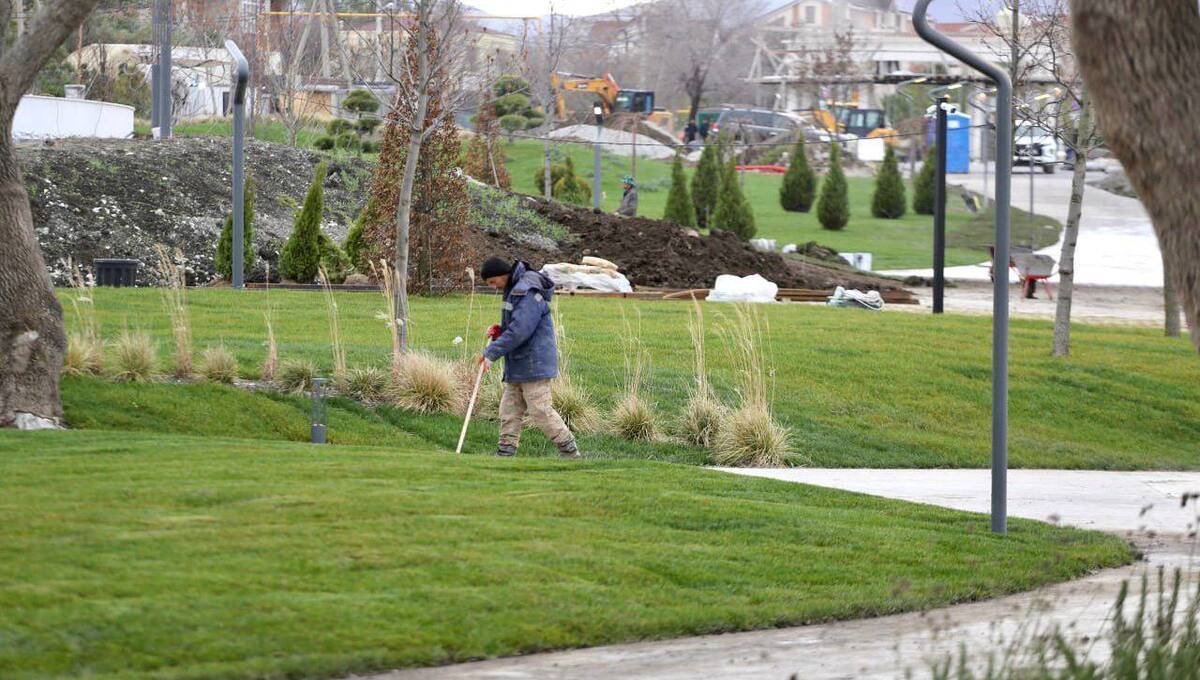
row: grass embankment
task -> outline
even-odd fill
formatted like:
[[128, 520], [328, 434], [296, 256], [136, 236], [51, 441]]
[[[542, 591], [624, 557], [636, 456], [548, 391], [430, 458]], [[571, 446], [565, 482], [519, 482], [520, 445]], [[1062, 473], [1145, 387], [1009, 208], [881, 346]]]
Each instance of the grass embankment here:
[[[991, 535], [985, 517], [812, 487], [640, 461], [503, 460], [434, 451], [427, 446], [351, 447], [125, 432], [1, 433], [0, 438], [0, 547], [0, 675], [9, 680], [56, 677], [125, 678], [243, 678], [320, 677], [588, 645], [768, 627], [894, 612], [1001, 595], [1129, 561], [1131, 553], [1117, 538], [1014, 519], [1007, 537]], [[214, 405], [196, 394], [196, 407]]]
[[[811, 465], [835, 467], [987, 467], [990, 442], [990, 320], [980, 317], [866, 313], [801, 305], [763, 307], [770, 329], [769, 350], [774, 362], [774, 403], [780, 421], [793, 430], [797, 450]], [[1014, 467], [1106, 469], [1200, 469], [1200, 365], [1186, 339], [1165, 339], [1154, 330], [1077, 326], [1073, 332], [1073, 356], [1065, 361], [1048, 357], [1052, 326], [1047, 322], [1014, 320], [1012, 330], [1010, 461]], [[269, 303], [278, 308], [276, 327], [282, 359], [309, 357], [327, 370], [331, 365], [324, 301], [317, 293], [198, 290], [189, 293], [197, 348], [221, 343], [236, 354], [244, 374], [256, 375], [265, 350], [261, 310]], [[573, 377], [607, 407], [618, 398], [623, 379], [622, 305], [614, 300], [561, 299], [562, 315], [569, 334]], [[640, 314], [641, 336], [653, 358], [646, 394], [667, 418], [680, 411], [692, 378], [686, 303], [645, 302], [624, 304], [625, 316]], [[472, 333], [465, 330], [467, 301], [463, 298], [414, 299], [411, 330], [415, 345], [451, 357], [463, 350], [452, 345], [453, 337], [463, 334], [472, 353], [481, 330], [494, 319], [498, 298], [477, 298]], [[124, 415], [125, 405], [140, 398], [138, 390], [83, 380], [64, 383], [68, 419], [89, 425], [172, 432], [173, 413], [159, 418]], [[387, 365], [389, 347], [385, 325], [375, 316], [384, 304], [377, 294], [338, 294], [345, 344], [350, 366]], [[165, 352], [171, 335], [156, 290], [100, 289], [94, 297], [104, 333], [114, 336], [123, 325], [151, 331]], [[584, 448], [609, 457], [637, 456], [697, 464], [707, 460], [705, 451], [676, 444], [634, 445], [610, 436], [585, 436]], [[451, 416], [424, 417], [382, 408], [377, 413], [354, 416], [364, 422], [389, 422], [445, 448], [454, 446], [461, 421]], [[722, 305], [706, 305], [711, 382], [725, 399], [733, 400], [730, 363], [722, 347]], [[467, 451], [483, 453], [495, 446], [496, 426], [482, 421], [472, 427]], [[539, 433], [530, 432], [522, 442], [522, 456], [554, 453]], [[329, 425], [332, 438], [359, 426], [336, 410]], [[298, 424], [286, 438], [305, 438]], [[214, 417], [214, 426], [235, 421]]]
[[[932, 217], [909, 212], [898, 221], [872, 218], [870, 206], [874, 182], [873, 178], [848, 177], [851, 218], [847, 229], [836, 232], [823, 229], [817, 220], [815, 210], [808, 213], [788, 213], [780, 207], [778, 195], [781, 176], [746, 173], [744, 190], [755, 214], [759, 237], [776, 239], [780, 245], [815, 241], [843, 252], [873, 252], [873, 269], [931, 268]], [[952, 191], [947, 204], [947, 244], [946, 261], [948, 266], [974, 264], [988, 260], [987, 245], [992, 242], [992, 221], [989, 215], [976, 215], [967, 211], [956, 191]], [[638, 160], [639, 214], [658, 219], [664, 214], [671, 169], [670, 163], [642, 158]], [[540, 141], [519, 140], [506, 144], [507, 163], [515, 191], [541, 195], [542, 186], [534, 183], [534, 174], [542, 165], [543, 149]], [[1057, 240], [1062, 225], [1053, 219], [1029, 214], [1014, 206], [1012, 218], [1013, 243], [1050, 245]], [[602, 164], [602, 208], [615, 212], [621, 197], [620, 178], [632, 171], [630, 158], [604, 153]], [[231, 123], [225, 119], [176, 125], [175, 134], [182, 136], [230, 136]], [[559, 150], [572, 156], [579, 174], [590, 179], [593, 166], [591, 146], [584, 144], [559, 142]], [[287, 142], [287, 131], [279, 122], [259, 121], [255, 138], [280, 144]], [[320, 129], [302, 128], [298, 133], [297, 145], [309, 147], [324, 133]], [[912, 186], [908, 185], [908, 196], [911, 208]], [[689, 180], [693, 169], [687, 169]]]

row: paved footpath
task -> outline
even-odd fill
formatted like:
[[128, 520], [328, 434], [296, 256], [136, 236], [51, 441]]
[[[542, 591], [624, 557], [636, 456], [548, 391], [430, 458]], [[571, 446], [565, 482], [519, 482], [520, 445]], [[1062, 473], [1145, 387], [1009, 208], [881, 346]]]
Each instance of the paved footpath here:
[[[909, 668], [915, 678], [927, 677], [928, 662], [956, 653], [964, 643], [975, 659], [983, 658], [1033, 620], [1040, 628], [1059, 623], [1077, 635], [1095, 638], [1103, 631], [1111, 604], [1122, 581], [1159, 566], [1186, 566], [1192, 564], [1195, 542], [1183, 537], [1195, 518], [1190, 509], [1180, 508], [1181, 494], [1200, 490], [1200, 473], [1130, 473], [1075, 471], [1014, 470], [1010, 472], [1009, 515], [1131, 535], [1148, 555], [1148, 561], [1026, 594], [916, 613], [820, 625], [609, 646], [479, 662], [439, 668], [406, 670], [370, 676], [371, 680], [446, 680], [606, 679], [651, 678], [662, 680], [706, 679], [846, 680], [902, 678]], [[814, 484], [971, 511], [987, 511], [990, 479], [986, 470], [737, 470], [727, 472]]]
[[[1076, 283], [1084, 285], [1161, 287], [1163, 282], [1161, 255], [1150, 219], [1139, 200], [1120, 196], [1089, 186], [1085, 190], [1076, 255]], [[1034, 212], [1065, 222], [1070, 200], [1071, 172], [1060, 172], [1053, 175], [1035, 173]], [[988, 263], [946, 268], [947, 279], [988, 281]], [[1028, 171], [1020, 167], [1013, 174], [1013, 205], [1028, 211]], [[953, 175], [948, 181], [980, 192], [984, 187], [981, 168], [967, 175]], [[1039, 252], [1050, 255], [1057, 262], [1061, 253], [1061, 241], [1055, 244], [1037, 244]], [[932, 276], [931, 268], [882, 272], [887, 274]], [[1015, 273], [1010, 272], [1011, 280], [1015, 281]]]

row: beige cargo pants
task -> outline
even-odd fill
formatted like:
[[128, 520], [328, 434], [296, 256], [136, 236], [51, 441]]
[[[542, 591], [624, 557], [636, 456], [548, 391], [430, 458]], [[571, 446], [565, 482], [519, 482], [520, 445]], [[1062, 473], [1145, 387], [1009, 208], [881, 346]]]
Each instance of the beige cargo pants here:
[[551, 391], [551, 380], [546, 379], [521, 383], [505, 383], [503, 395], [499, 406], [500, 428], [499, 445], [517, 448], [526, 416], [560, 449], [574, 440], [574, 436], [558, 413], [553, 409]]

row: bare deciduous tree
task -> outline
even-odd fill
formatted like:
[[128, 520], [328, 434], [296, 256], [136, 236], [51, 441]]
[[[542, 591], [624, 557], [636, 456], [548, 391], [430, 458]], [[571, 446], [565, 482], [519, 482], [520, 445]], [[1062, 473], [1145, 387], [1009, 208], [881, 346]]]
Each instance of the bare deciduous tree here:
[[745, 63], [736, 63], [729, 56], [740, 46], [750, 46], [749, 35], [764, 6], [760, 0], [694, 0], [690, 2], [666, 3], [647, 3], [641, 9], [642, 49], [652, 51], [674, 74], [688, 101], [688, 120], [695, 118], [703, 100], [718, 74], [726, 73], [740, 76], [745, 73]]
[[1108, 146], [1120, 160], [1153, 221], [1170, 279], [1180, 296], [1195, 346], [1200, 350], [1200, 196], [1194, 189], [1195, 178], [1200, 176], [1200, 127], [1196, 123], [1196, 111], [1200, 109], [1200, 73], [1193, 66], [1200, 61], [1200, 9], [1194, 0], [1070, 0], [1074, 50]]
[[556, 12], [552, 2], [546, 20], [542, 23], [543, 30], [530, 50], [524, 66], [526, 80], [531, 84], [531, 97], [547, 113], [539, 133], [543, 138], [543, 196], [548, 199], [552, 197], [551, 160], [551, 143], [547, 134], [553, 125], [556, 100], [559, 95], [552, 82], [552, 77], [561, 67], [564, 55], [570, 45], [569, 37], [573, 35], [571, 20]]
[[[62, 415], [59, 382], [66, 343], [61, 307], [56, 297], [33, 228], [29, 198], [13, 146], [13, 119], [22, 95], [29, 90], [42, 67], [95, 6], [99, 0], [48, 0], [27, 22], [24, 33], [0, 53], [0, 244], [0, 354], [0, 427], [24, 427], [54, 425]], [[7, 26], [13, 17], [13, 0], [0, 0], [0, 26]]]
[[266, 89], [272, 103], [271, 107], [276, 117], [286, 130], [289, 146], [296, 146], [298, 133], [307, 120], [307, 112], [300, 96], [302, 85], [316, 73], [317, 58], [313, 50], [303, 49], [308, 41], [301, 40], [302, 33], [307, 30], [310, 22], [295, 12], [295, 4], [289, 3], [288, 15], [275, 17], [271, 29], [271, 40], [275, 55], [268, 57], [262, 68]]
[[[1019, 117], [1027, 124], [1049, 131], [1074, 154], [1071, 196], [1058, 265], [1060, 279], [1052, 346], [1052, 356], [1067, 356], [1070, 352], [1070, 324], [1073, 300], [1075, 252], [1079, 234], [1083, 198], [1086, 187], [1086, 165], [1092, 153], [1102, 143], [1094, 124], [1091, 105], [1072, 50], [1066, 0], [1020, 0], [1020, 32], [1013, 33], [1011, 25], [1006, 26], [995, 18], [1004, 15], [1010, 24], [1019, 20], [1008, 14], [990, 14], [987, 7], [969, 15], [972, 21], [997, 38], [1009, 40], [1009, 55], [1015, 55], [1016, 62], [1009, 67], [1021, 80], [1035, 74], [1053, 81], [1056, 85], [1028, 101], [1016, 102]], [[1009, 11], [1019, 6], [1014, 3]]]
[[393, 303], [394, 316], [401, 322], [401, 348], [406, 350], [408, 330], [408, 279], [410, 219], [413, 201], [413, 188], [423, 142], [452, 116], [429, 120], [430, 101], [435, 96], [442, 96], [445, 110], [452, 113], [465, 96], [463, 66], [468, 40], [466, 36], [461, 6], [458, 0], [413, 0], [410, 14], [401, 21], [406, 41], [412, 41], [412, 48], [399, 51], [396, 57], [401, 63], [389, 75], [397, 87], [397, 102], [407, 113], [399, 123], [408, 127], [409, 142], [400, 189], [399, 202], [395, 217], [395, 254], [393, 266], [398, 278]]

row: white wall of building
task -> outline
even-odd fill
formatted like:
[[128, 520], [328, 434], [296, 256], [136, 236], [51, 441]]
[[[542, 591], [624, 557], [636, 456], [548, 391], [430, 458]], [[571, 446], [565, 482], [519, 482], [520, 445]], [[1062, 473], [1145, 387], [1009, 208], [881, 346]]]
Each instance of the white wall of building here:
[[16, 140], [35, 139], [55, 139], [75, 137], [104, 138], [132, 138], [134, 131], [134, 108], [126, 105], [78, 99], [71, 99], [34, 95], [24, 95], [21, 100], [14, 117], [13, 136]]

